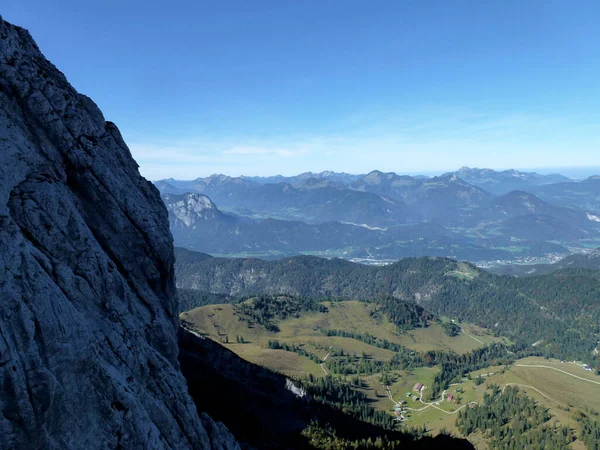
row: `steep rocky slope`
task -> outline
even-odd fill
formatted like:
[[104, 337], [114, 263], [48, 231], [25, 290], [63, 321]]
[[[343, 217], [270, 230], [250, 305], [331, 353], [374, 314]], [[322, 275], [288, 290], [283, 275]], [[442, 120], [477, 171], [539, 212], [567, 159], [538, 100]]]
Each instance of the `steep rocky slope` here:
[[199, 417], [179, 368], [177, 336], [178, 323], [173, 270], [173, 252], [166, 211], [155, 188], [139, 175], [138, 168], [115, 125], [107, 121], [92, 100], [76, 92], [62, 75], [41, 53], [28, 32], [0, 19], [0, 435], [0, 448], [238, 448], [230, 434], [206, 415]]

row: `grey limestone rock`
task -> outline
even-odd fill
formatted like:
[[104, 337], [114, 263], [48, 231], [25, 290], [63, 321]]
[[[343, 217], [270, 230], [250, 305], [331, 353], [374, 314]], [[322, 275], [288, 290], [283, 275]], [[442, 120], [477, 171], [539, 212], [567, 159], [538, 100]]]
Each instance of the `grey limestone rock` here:
[[45, 59], [27, 31], [0, 19], [0, 448], [53, 449], [240, 448], [224, 426], [197, 412], [177, 362], [177, 304], [173, 270], [174, 259], [166, 209], [161, 202], [158, 190], [139, 174], [138, 168], [115, 125], [107, 121], [92, 100], [76, 92], [61, 72]]

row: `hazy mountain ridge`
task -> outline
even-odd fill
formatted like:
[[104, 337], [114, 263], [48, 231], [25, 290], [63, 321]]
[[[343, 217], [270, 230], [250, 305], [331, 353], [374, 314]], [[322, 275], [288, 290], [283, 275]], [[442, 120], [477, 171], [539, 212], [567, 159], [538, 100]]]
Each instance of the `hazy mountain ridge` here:
[[388, 196], [395, 200], [404, 202], [413, 210], [413, 214], [420, 221], [436, 221], [450, 225], [462, 222], [469, 211], [488, 203], [492, 199], [492, 195], [477, 187], [469, 184], [454, 175], [429, 178], [425, 179], [405, 176], [399, 176], [393, 173], [383, 173], [376, 170], [350, 185], [351, 189]]
[[[233, 210], [251, 211], [276, 217], [317, 223], [329, 220], [352, 221], [346, 216], [367, 217], [366, 224], [377, 226], [383, 223], [392, 225], [430, 221], [439, 221], [445, 225], [458, 225], [473, 220], [474, 210], [479, 214], [486, 208], [497, 208], [519, 196], [530, 195], [527, 200], [535, 209], [508, 214], [510, 217], [533, 214], [556, 216], [556, 208], [550, 215], [540, 209], [550, 210], [550, 206], [565, 206], [556, 191], [585, 191], [586, 201], [579, 200], [579, 204], [594, 207], [600, 200], [600, 186], [594, 176], [581, 182], [554, 182], [568, 178], [558, 175], [543, 175], [513, 171], [496, 172], [489, 169], [473, 169], [463, 168], [459, 171], [432, 178], [416, 177], [373, 171], [348, 183], [340, 182], [338, 177], [325, 177], [310, 173], [300, 175], [296, 177], [275, 177], [279, 181], [271, 183], [260, 182], [251, 177], [231, 177], [219, 175], [188, 181], [162, 180], [155, 183], [162, 193], [198, 192], [207, 195], [222, 208]], [[469, 182], [475, 178], [471, 173], [485, 173], [488, 178], [498, 177], [500, 183], [505, 178], [520, 180], [520, 189], [513, 188], [498, 195]], [[571, 211], [568, 215], [576, 214], [577, 209], [593, 216], [596, 209], [567, 205]], [[543, 195], [543, 200], [534, 197], [539, 190]], [[329, 208], [322, 208], [325, 202]]]
[[491, 207], [482, 209], [479, 215], [481, 221], [490, 221], [485, 226], [501, 233], [501, 234], [524, 240], [566, 241], [582, 239], [599, 231], [599, 225], [592, 214], [576, 208], [553, 205], [525, 191], [513, 191], [495, 198], [492, 202]]
[[281, 182], [294, 185], [295, 184], [301, 183], [311, 178], [323, 180], [344, 184], [350, 183], [364, 176], [365, 175], [357, 174], [359, 175], [344, 173], [340, 173], [332, 171], [324, 171], [319, 173], [307, 172], [294, 176], [284, 176], [280, 175], [263, 177], [257, 176], [242, 176], [242, 178], [262, 184], [270, 184], [281, 183]]
[[[183, 195], [168, 194], [162, 195], [170, 215], [171, 228], [176, 244], [190, 249], [219, 255], [236, 254], [257, 254], [274, 257], [291, 256], [301, 253], [317, 252], [322, 255], [340, 256], [345, 258], [396, 259], [409, 256], [450, 256], [460, 259], [475, 260], [510, 258], [509, 252], [492, 248], [503, 243], [462, 236], [439, 224], [430, 223], [416, 224], [384, 228], [370, 227], [366, 225], [340, 222], [327, 222], [313, 225], [302, 222], [274, 219], [251, 219], [233, 214], [223, 214], [206, 196], [188, 193]], [[206, 211], [197, 205], [209, 204]], [[554, 251], [567, 250], [555, 245]]]
[[593, 176], [579, 182], [561, 183], [557, 183], [531, 188], [531, 192], [543, 199], [554, 204], [569, 207], [575, 207], [592, 212], [595, 216], [600, 216], [600, 176]]
[[[517, 257], [540, 257], [550, 254], [566, 254], [580, 242], [600, 239], [600, 217], [591, 212], [572, 207], [560, 206], [544, 200], [527, 191], [513, 191], [497, 196], [464, 181], [454, 174], [431, 178], [420, 178], [373, 171], [348, 185], [306, 175], [299, 184], [277, 183], [260, 184], [241, 177], [236, 178], [218, 175], [186, 182], [166, 180], [157, 183], [164, 195], [169, 191], [180, 192], [187, 187], [192, 192], [201, 191], [228, 212], [227, 227], [213, 226], [214, 242], [206, 246], [207, 236], [178, 226], [174, 233], [177, 245], [218, 254], [252, 254], [275, 257], [315, 251], [322, 255], [352, 258], [393, 259], [414, 255], [445, 256], [473, 261], [511, 260]], [[254, 219], [241, 224], [243, 215]], [[371, 231], [352, 229], [351, 224]], [[421, 227], [421, 234], [414, 232]], [[535, 180], [542, 176], [532, 175]]]
[[522, 172], [512, 169], [501, 171], [497, 171], [490, 169], [469, 168], [465, 166], [454, 172], [448, 174], [455, 175], [467, 182], [497, 195], [505, 194], [511, 191], [520, 190], [526, 190], [535, 186], [564, 182], [573, 182], [569, 178], [560, 174], [552, 174], [544, 175], [533, 172]]
[[311, 183], [295, 186], [285, 183], [266, 184], [262, 185], [237, 178], [195, 183], [186, 191], [205, 194], [221, 208], [236, 211], [244, 211], [248, 210], [257, 215], [294, 220], [302, 220], [308, 223], [318, 223], [333, 221], [364, 223], [374, 226], [384, 226], [408, 222], [411, 218], [410, 210], [400, 202], [371, 193], [347, 190], [335, 184], [315, 185]]

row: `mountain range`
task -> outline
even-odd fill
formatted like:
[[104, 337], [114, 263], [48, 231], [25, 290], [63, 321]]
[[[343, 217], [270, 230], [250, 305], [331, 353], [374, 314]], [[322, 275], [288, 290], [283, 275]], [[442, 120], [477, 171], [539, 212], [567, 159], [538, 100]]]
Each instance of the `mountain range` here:
[[275, 257], [288, 256], [300, 253], [309, 253], [350, 258], [362, 258], [397, 259], [399, 255], [405, 256], [426, 255], [448, 255], [440, 249], [452, 249], [455, 256], [461, 259], [482, 259], [490, 255], [500, 258], [511, 256], [506, 251], [486, 249], [478, 240], [464, 237], [441, 225], [430, 223], [405, 225], [387, 228], [380, 228], [333, 221], [317, 224], [308, 224], [304, 222], [275, 219], [253, 219], [231, 213], [223, 213], [205, 195], [188, 193], [162, 195], [169, 212], [171, 230], [178, 244], [191, 249], [216, 254], [262, 255]]
[[512, 169], [501, 171], [496, 171], [489, 169], [482, 169], [476, 168], [462, 167], [458, 170], [451, 173], [469, 183], [479, 187], [491, 193], [499, 195], [503, 194], [516, 190], [527, 190], [533, 187], [557, 183], [574, 181], [560, 174], [550, 174], [544, 175], [533, 172], [523, 172]]
[[[432, 178], [418, 177], [373, 171], [363, 177], [331, 172], [301, 174], [295, 177], [234, 177], [215, 175], [190, 181], [164, 180], [156, 182], [170, 213], [171, 227], [177, 245], [219, 255], [252, 255], [270, 258], [304, 253], [379, 261], [419, 255], [445, 256], [479, 262], [541, 258], [551, 255], [565, 255], [577, 248], [584, 248], [600, 242], [600, 206], [596, 201], [600, 187], [595, 177], [579, 182], [557, 175], [461, 168], [459, 171]], [[589, 207], [570, 206], [562, 197], [578, 196], [580, 205]], [[509, 188], [524, 187], [528, 189], [504, 191]], [[491, 192], [482, 187], [495, 186]]]

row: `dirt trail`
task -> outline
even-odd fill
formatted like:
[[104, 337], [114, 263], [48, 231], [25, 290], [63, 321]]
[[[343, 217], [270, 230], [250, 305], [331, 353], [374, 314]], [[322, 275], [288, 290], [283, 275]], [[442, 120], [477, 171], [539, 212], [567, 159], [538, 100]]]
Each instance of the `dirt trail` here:
[[568, 375], [575, 378], [591, 383], [595, 384], [600, 385], [600, 381], [589, 380], [589, 379], [578, 376], [566, 371], [549, 366], [532, 364], [533, 365], [525, 364], [515, 364], [516, 368], [517, 367], [542, 368], [554, 370]]
[[473, 336], [465, 332], [464, 328], [461, 327], [462, 333], [470, 337], [476, 341], [483, 345], [485, 345], [485, 343]]
[[[328, 352], [323, 359], [323, 362], [319, 364], [322, 370], [324, 371], [325, 375], [329, 375], [327, 371], [324, 366], [324, 364], [329, 356], [330, 356], [330, 351], [328, 351]], [[333, 347], [331, 345], [328, 350], [329, 350]]]
[[562, 404], [559, 402], [553, 399], [536, 388], [532, 386], [516, 383], [508, 383], [504, 385], [504, 386], [502, 391], [503, 393], [507, 386], [515, 386], [524, 387], [529, 389], [533, 389], [546, 398], [556, 403], [560, 406], [566, 408], [567, 406]]

